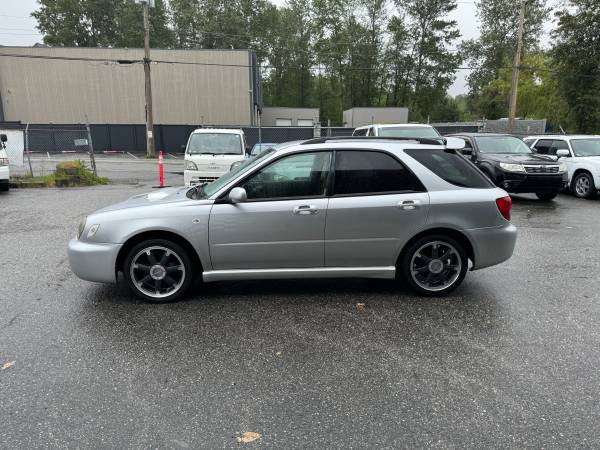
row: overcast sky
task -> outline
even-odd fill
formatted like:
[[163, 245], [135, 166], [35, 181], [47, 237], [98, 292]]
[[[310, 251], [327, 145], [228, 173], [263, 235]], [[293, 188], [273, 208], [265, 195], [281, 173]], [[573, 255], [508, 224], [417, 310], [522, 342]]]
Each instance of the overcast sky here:
[[[37, 0], [0, 0], [0, 45], [11, 46], [29, 46], [42, 41], [42, 37], [35, 28], [36, 22], [30, 15], [37, 7]], [[462, 39], [469, 39], [478, 37], [477, 21], [474, 0], [459, 0], [457, 9], [450, 18], [458, 21], [462, 34]], [[458, 71], [456, 81], [449, 91], [451, 95], [465, 93], [465, 71]], [[274, 4], [283, 5], [286, 0], [271, 0]]]

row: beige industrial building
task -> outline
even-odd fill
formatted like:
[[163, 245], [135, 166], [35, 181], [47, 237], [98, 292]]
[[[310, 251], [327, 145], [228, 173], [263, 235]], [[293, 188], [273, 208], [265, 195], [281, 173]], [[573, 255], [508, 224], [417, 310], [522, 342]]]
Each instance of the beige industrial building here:
[[312, 127], [319, 122], [319, 108], [284, 107], [265, 107], [262, 109], [261, 120], [261, 125], [266, 127], [275, 126], [287, 126]]
[[[0, 47], [0, 121], [19, 121], [23, 123], [46, 124], [50, 123], [63, 124], [84, 123], [87, 116], [91, 124], [145, 124], [144, 76], [142, 60], [143, 49]], [[256, 111], [261, 99], [260, 82], [253, 52], [246, 50], [151, 50], [152, 86], [155, 124], [224, 125], [249, 126], [256, 124]]]
[[407, 123], [409, 111], [408, 108], [400, 107], [356, 107], [343, 112], [343, 116], [344, 126], [353, 128], [378, 123]]

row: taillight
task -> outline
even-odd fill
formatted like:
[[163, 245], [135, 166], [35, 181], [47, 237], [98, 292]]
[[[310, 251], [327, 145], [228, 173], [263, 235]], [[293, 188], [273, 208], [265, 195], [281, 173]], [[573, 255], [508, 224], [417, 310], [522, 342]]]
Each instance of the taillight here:
[[496, 203], [499, 211], [504, 218], [508, 221], [510, 221], [511, 217], [512, 201], [510, 196], [500, 198], [496, 199]]

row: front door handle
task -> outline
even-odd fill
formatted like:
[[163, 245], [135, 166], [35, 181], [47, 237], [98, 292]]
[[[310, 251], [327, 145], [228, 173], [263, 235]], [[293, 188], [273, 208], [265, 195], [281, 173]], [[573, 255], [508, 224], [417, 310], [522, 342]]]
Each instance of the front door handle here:
[[419, 209], [421, 205], [421, 201], [419, 200], [403, 200], [405, 201], [401, 201], [396, 205], [402, 210], [407, 210], [407, 211]]
[[293, 210], [293, 214], [300, 215], [312, 215], [317, 214], [318, 210], [315, 205], [302, 205], [295, 207]]

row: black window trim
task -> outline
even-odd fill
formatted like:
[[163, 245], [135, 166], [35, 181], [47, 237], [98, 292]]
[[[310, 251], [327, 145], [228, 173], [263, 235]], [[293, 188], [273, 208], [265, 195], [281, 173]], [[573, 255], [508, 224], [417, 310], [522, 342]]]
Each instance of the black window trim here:
[[[426, 188], [416, 174], [394, 154], [385, 150], [361, 148], [354, 148], [350, 149], [335, 149], [330, 172], [331, 179], [327, 192], [329, 198], [358, 197], [390, 195], [408, 194], [413, 193], [422, 193], [427, 192]], [[380, 153], [389, 156], [401, 165], [403, 169], [410, 173], [420, 186], [420, 189], [393, 191], [369, 192], [361, 193], [339, 194], [335, 194], [334, 190], [335, 184], [335, 166], [336, 156], [338, 152], [367, 152]]]

